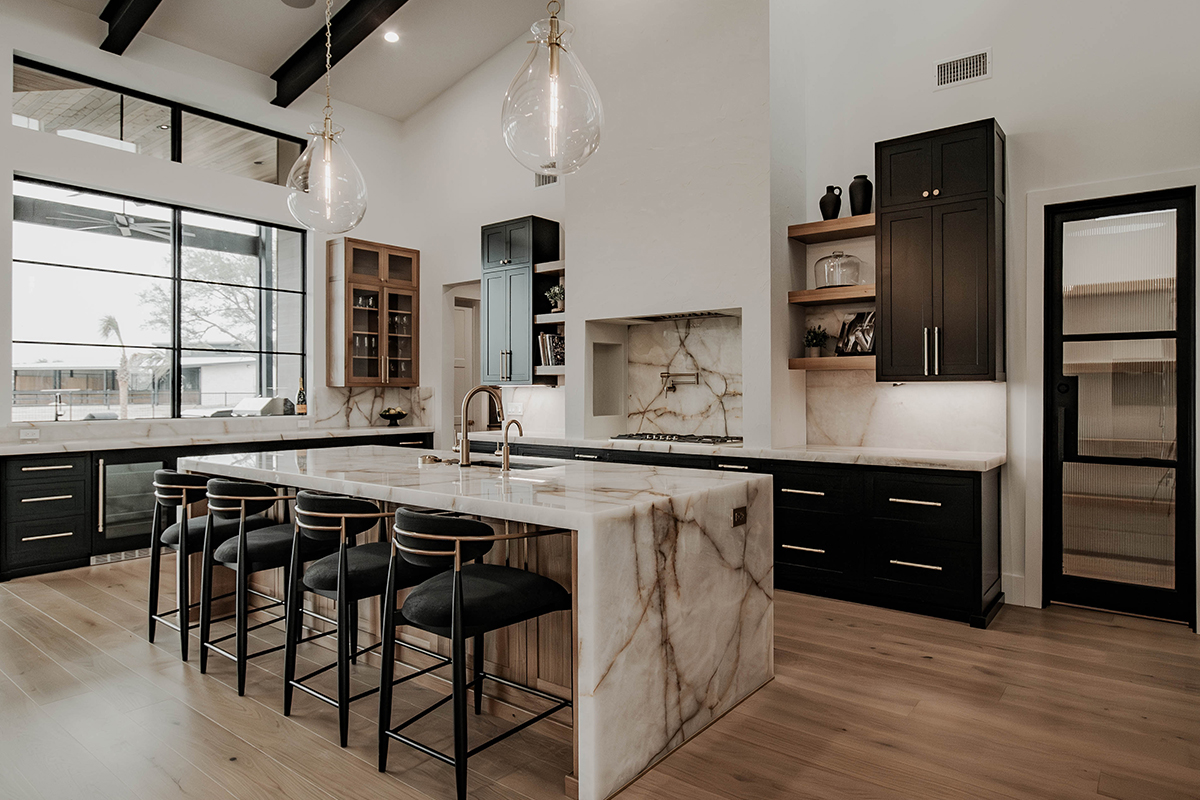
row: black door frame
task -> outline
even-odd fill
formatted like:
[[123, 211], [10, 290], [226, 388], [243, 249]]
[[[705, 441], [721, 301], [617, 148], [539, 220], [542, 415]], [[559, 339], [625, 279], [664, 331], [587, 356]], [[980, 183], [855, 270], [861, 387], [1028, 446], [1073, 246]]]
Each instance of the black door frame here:
[[[1196, 323], [1195, 290], [1196, 253], [1196, 186], [1171, 189], [1045, 206], [1045, 283], [1043, 489], [1043, 606], [1057, 600], [1075, 604], [1183, 621], [1196, 630], [1196, 522], [1195, 459]], [[1071, 397], [1071, 382], [1060, 375], [1063, 355], [1062, 248], [1064, 222], [1115, 215], [1171, 209], [1177, 213], [1177, 313], [1175, 334], [1177, 366], [1177, 461], [1101, 457], [1072, 459], [1094, 463], [1140, 466], [1170, 466], [1176, 469], [1176, 587], [1171, 590], [1062, 575], [1062, 514], [1061, 445], [1069, 439], [1070, 419], [1066, 420], [1061, 440], [1057, 414], [1063, 405], [1058, 389], [1061, 382]]]

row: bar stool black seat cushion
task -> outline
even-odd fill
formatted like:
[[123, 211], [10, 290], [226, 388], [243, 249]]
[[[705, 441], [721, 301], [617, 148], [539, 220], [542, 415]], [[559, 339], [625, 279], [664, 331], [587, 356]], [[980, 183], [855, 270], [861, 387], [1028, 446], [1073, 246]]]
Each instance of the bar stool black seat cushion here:
[[[290, 524], [276, 524], [269, 527], [247, 532], [247, 556], [251, 566], [249, 572], [257, 572], [286, 566], [290, 563], [294, 526]], [[301, 537], [301, 556], [305, 562], [322, 557], [337, 549], [337, 542], [325, 542]], [[219, 545], [214, 552], [214, 561], [237, 570], [238, 552], [238, 539], [236, 535]]]
[[[353, 600], [382, 595], [386, 589], [391, 547], [389, 542], [370, 542], [347, 548], [346, 552], [348, 587], [348, 593]], [[335, 599], [337, 591], [339, 554], [335, 552], [311, 564], [304, 572], [303, 582], [310, 591]], [[414, 566], [398, 558], [397, 589], [403, 589], [415, 586], [435, 576], [441, 570]]]
[[[200, 552], [203, 546], [207, 517], [203, 516], [189, 520], [187, 546], [190, 553]], [[239, 520], [214, 519], [214, 543], [219, 544], [238, 533]], [[178, 551], [180, 523], [173, 523], [162, 532], [160, 539], [163, 544]], [[247, 530], [257, 530], [274, 524], [271, 520], [260, 516], [247, 519]]]
[[[468, 638], [552, 612], [571, 609], [570, 593], [554, 580], [524, 570], [499, 565], [473, 563], [462, 566], [464, 636]], [[411, 590], [403, 605], [402, 614], [408, 623], [438, 635], [448, 637], [451, 633], [453, 574], [451, 569], [433, 577]]]

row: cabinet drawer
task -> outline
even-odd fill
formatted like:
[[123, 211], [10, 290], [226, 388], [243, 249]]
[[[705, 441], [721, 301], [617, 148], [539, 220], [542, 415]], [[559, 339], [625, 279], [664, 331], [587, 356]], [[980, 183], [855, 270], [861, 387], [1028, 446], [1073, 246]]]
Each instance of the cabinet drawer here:
[[872, 537], [866, 555], [868, 577], [876, 581], [880, 592], [941, 604], [962, 604], [969, 600], [973, 579], [972, 561], [974, 549], [969, 545], [922, 537], [895, 538], [884, 532], [876, 532]]
[[798, 471], [775, 472], [774, 485], [775, 502], [777, 507], [829, 512], [842, 512], [861, 507], [861, 481], [859, 476], [845, 471], [823, 470], [802, 470]]
[[970, 479], [960, 479], [929, 476], [912, 476], [879, 474], [874, 477], [873, 514], [876, 518], [908, 521], [944, 530], [965, 541], [970, 541], [974, 530], [974, 482]]
[[777, 562], [791, 564], [834, 573], [843, 573], [848, 569], [855, 549], [862, 543], [850, 520], [843, 517], [778, 508], [775, 519], [775, 558]]
[[86, 482], [82, 480], [57, 481], [17, 482], [5, 488], [6, 519], [11, 521], [32, 519], [39, 520], [66, 517], [86, 512]]
[[75, 516], [56, 520], [21, 522], [10, 522], [5, 526], [7, 555], [5, 569], [10, 568], [48, 564], [84, 558], [88, 556], [90, 533], [86, 516]]
[[88, 472], [88, 456], [47, 456], [46, 457], [10, 459], [5, 464], [5, 479], [7, 483], [22, 481], [37, 481], [62, 480], [74, 478], [86, 479]]

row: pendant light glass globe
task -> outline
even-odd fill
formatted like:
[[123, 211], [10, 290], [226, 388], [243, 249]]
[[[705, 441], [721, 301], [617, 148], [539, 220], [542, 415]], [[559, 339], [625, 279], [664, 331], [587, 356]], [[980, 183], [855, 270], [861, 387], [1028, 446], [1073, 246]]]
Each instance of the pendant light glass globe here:
[[568, 46], [567, 41], [575, 28], [553, 16], [533, 24], [534, 47], [524, 65], [512, 82], [505, 97], [502, 114], [502, 131], [507, 146], [517, 160], [531, 171], [546, 175], [566, 175], [579, 169], [598, 148], [603, 120], [603, 110], [598, 93], [588, 74]]
[[345, 233], [358, 225], [365, 215], [367, 204], [367, 190], [363, 176], [339, 139], [343, 129], [330, 122], [326, 125], [315, 124], [309, 129], [310, 142], [289, 173], [287, 185], [292, 191], [288, 199], [289, 209], [298, 222], [311, 229], [330, 234]]

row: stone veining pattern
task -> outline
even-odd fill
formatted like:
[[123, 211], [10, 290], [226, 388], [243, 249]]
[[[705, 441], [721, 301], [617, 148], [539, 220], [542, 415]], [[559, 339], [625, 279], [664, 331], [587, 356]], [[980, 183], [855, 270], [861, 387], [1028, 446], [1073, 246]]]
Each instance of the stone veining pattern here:
[[322, 387], [319, 402], [315, 408], [314, 425], [319, 428], [354, 428], [387, 425], [379, 416], [380, 411], [389, 407], [398, 407], [408, 411], [408, 416], [400, 423], [404, 425], [421, 426], [427, 424], [433, 391], [429, 387], [403, 388], [365, 387], [344, 388]]
[[[717, 317], [692, 320], [669, 321], [630, 326], [628, 342], [628, 432], [654, 432], [740, 436], [742, 432], [742, 342], [740, 317]], [[662, 372], [699, 373], [699, 385], [680, 385], [673, 392], [664, 387]]]

